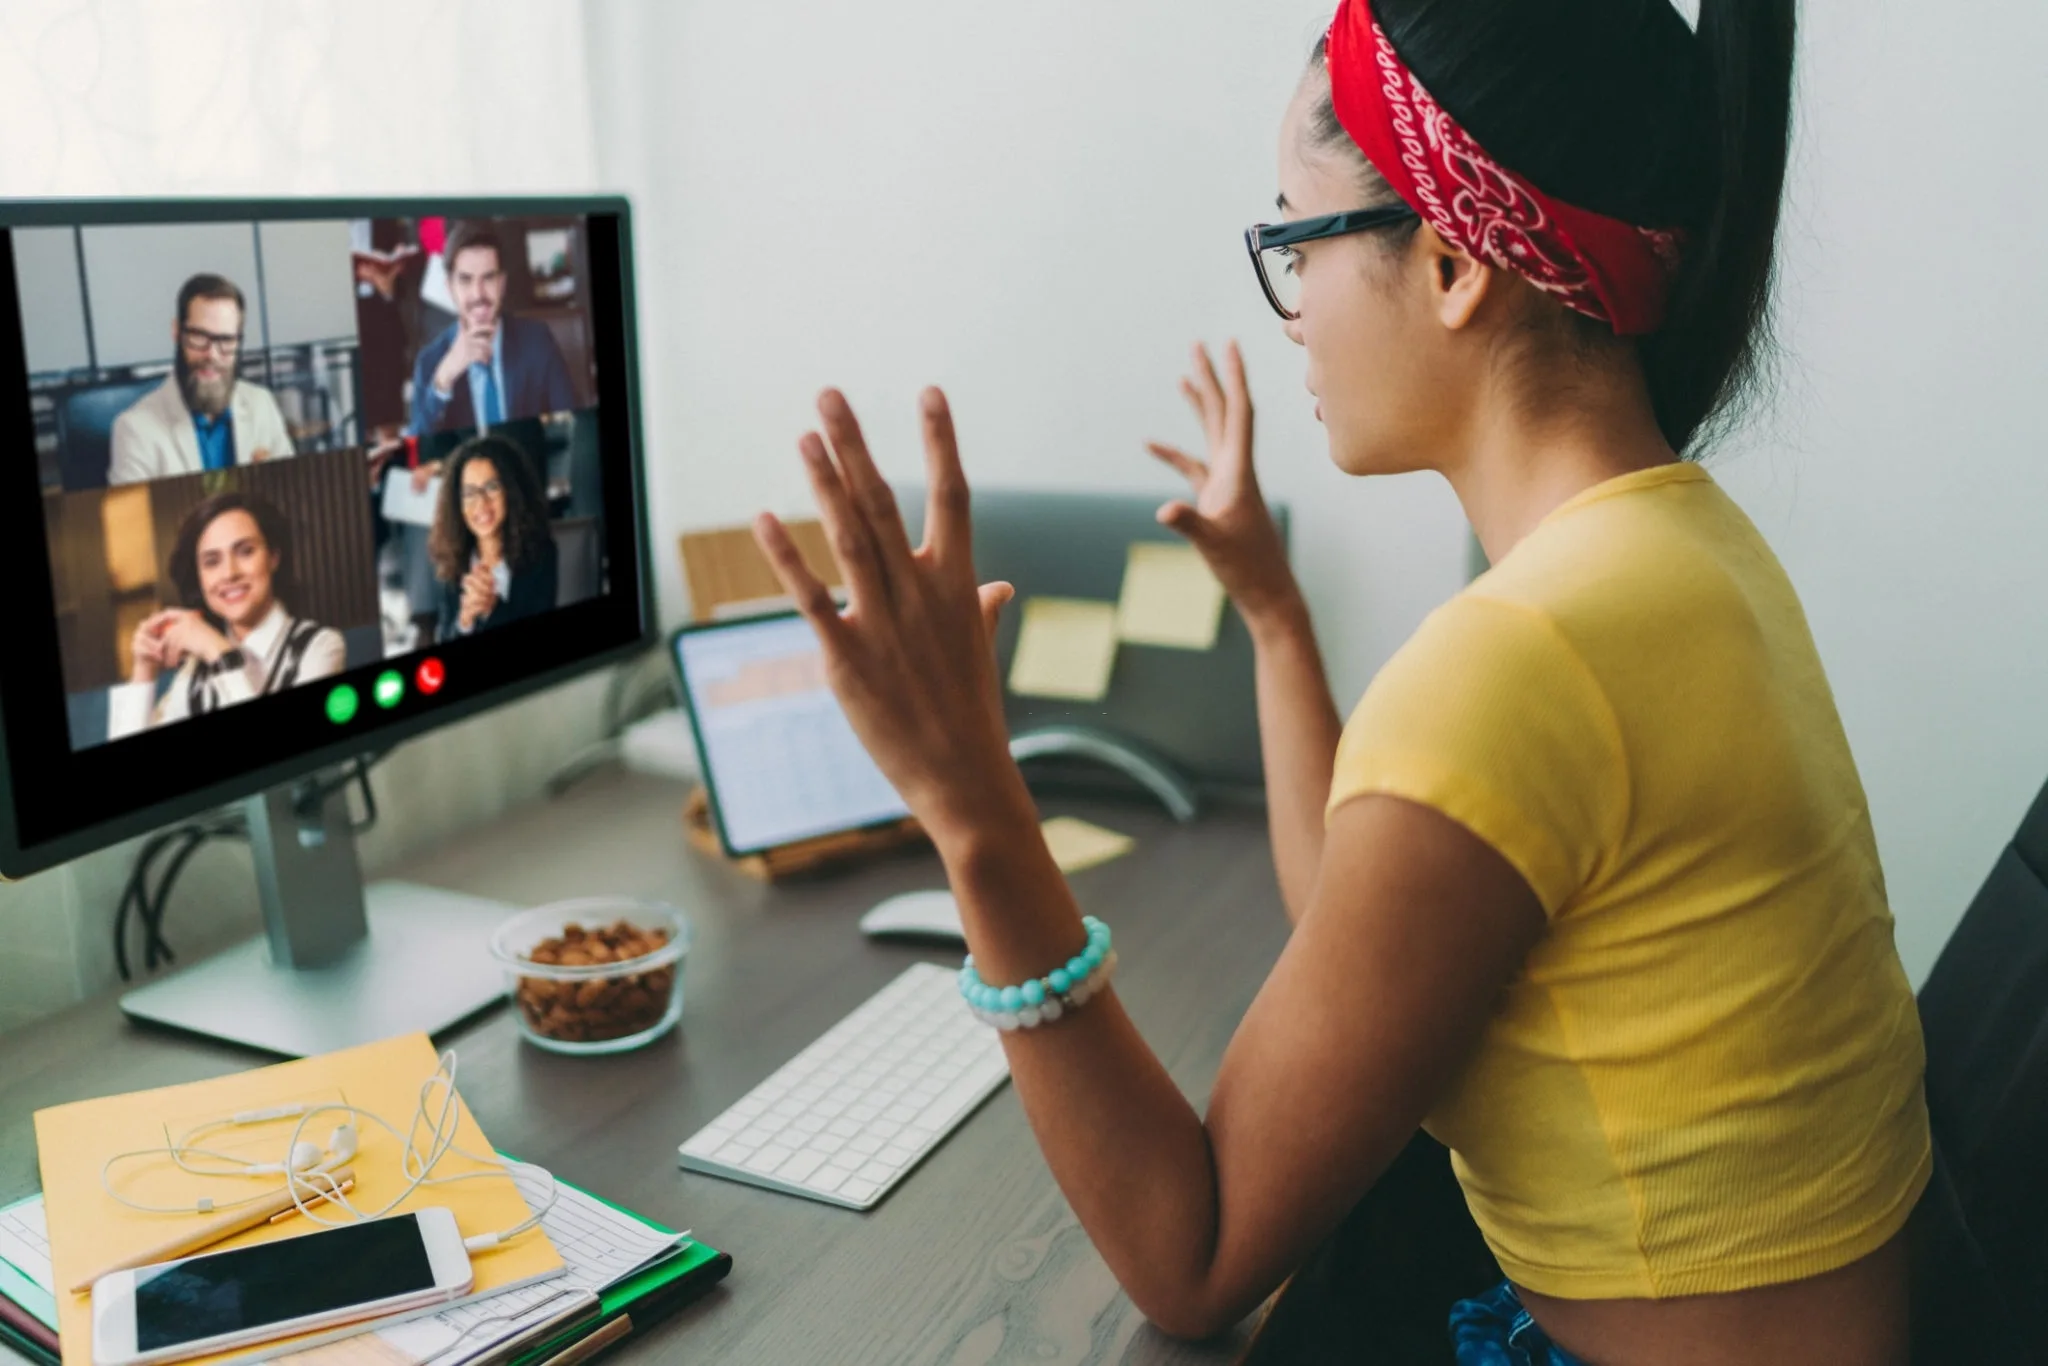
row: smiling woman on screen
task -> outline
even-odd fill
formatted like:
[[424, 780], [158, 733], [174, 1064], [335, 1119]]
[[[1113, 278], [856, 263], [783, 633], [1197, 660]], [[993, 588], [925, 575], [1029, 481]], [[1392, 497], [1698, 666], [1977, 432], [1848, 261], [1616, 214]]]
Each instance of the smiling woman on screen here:
[[[200, 502], [183, 520], [167, 569], [181, 604], [152, 614], [132, 634], [130, 682], [112, 689], [109, 708], [109, 738], [118, 738], [152, 726], [185, 719], [340, 672], [345, 663], [345, 644], [339, 632], [293, 614], [288, 603], [297, 595], [293, 532], [286, 517], [267, 500], [227, 491]], [[168, 669], [175, 674], [158, 697], [160, 675]]]
[[1001, 1027], [1018, 1094], [1062, 1192], [1134, 1303], [1169, 1333], [1207, 1335], [1235, 1323], [1283, 1285], [1424, 1127], [1446, 1146], [1497, 1273], [1438, 1302], [1442, 1355], [1473, 1363], [1903, 1362], [1906, 1348], [1904, 1225], [1931, 1173], [1920, 1026], [1897, 952], [1866, 800], [1794, 588], [1756, 529], [1690, 454], [1757, 382], [1790, 119], [1793, 0], [1703, 0], [1697, 33], [1663, 0], [1344, 0], [1281, 121], [1279, 222], [1247, 233], [1259, 284], [1305, 361], [1335, 465], [1353, 475], [1435, 470], [1453, 486], [1493, 568], [1429, 616], [1340, 723], [1304, 604], [1258, 489], [1244, 367], [1233, 345], [1218, 372], [1200, 349], [1186, 390], [1208, 433], [1207, 461], [1155, 446], [1193, 488], [1160, 515], [1205, 554], [1254, 636], [1272, 846], [1293, 934], [1228, 1048], [1205, 1115], [1193, 1110], [1104, 985], [1118, 961], [1053, 866], [1007, 743], [990, 639], [1007, 585], [975, 586], [965, 483], [944, 398], [923, 397], [930, 494], [926, 544], [914, 549], [844, 400], [829, 390], [800, 448], [852, 598], [843, 615], [772, 516], [757, 526], [764, 547], [823, 642], [834, 692], [945, 860], [972, 956], [961, 977], [968, 1004]]
[[436, 639], [446, 642], [554, 608], [558, 591], [558, 553], [550, 530], [544, 493], [527, 454], [507, 439], [488, 435], [464, 441], [447, 460], [428, 548], [442, 589]]

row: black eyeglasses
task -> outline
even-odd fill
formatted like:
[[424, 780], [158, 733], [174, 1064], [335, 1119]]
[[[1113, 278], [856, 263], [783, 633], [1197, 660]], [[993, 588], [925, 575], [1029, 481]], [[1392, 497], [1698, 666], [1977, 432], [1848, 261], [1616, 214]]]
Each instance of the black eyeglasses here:
[[223, 358], [231, 358], [238, 353], [242, 340], [240, 335], [216, 333], [189, 325], [182, 325], [180, 331], [181, 340], [188, 349], [201, 352], [208, 351]]
[[1408, 204], [1399, 203], [1377, 208], [1351, 211], [1274, 224], [1256, 224], [1246, 229], [1244, 239], [1262, 289], [1271, 306], [1284, 320], [1298, 319], [1299, 279], [1293, 268], [1300, 254], [1294, 249], [1299, 243], [1373, 230], [1420, 217]]

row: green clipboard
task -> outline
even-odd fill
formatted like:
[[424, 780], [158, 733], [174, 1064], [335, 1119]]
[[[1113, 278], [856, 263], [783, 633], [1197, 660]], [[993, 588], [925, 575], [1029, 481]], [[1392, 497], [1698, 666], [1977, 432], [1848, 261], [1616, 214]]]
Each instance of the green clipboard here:
[[[731, 1256], [693, 1239], [675, 1252], [600, 1293], [598, 1313], [543, 1343], [513, 1354], [509, 1366], [539, 1366], [609, 1331], [611, 1336], [588, 1355], [642, 1331], [711, 1288], [731, 1270]], [[54, 1300], [11, 1264], [0, 1260], [0, 1292], [54, 1330]], [[50, 1354], [0, 1320], [0, 1342], [36, 1362], [50, 1360]], [[565, 1181], [560, 1183], [658, 1232], [672, 1235], [675, 1230]], [[18, 1204], [40, 1199], [34, 1194]]]
[[[56, 1304], [53, 1296], [38, 1285], [24, 1272], [0, 1257], [0, 1293], [54, 1331], [56, 1327]], [[0, 1207], [0, 1214], [20, 1207], [40, 1202], [42, 1196], [38, 1192]]]
[[[674, 1253], [600, 1293], [599, 1314], [512, 1358], [511, 1366], [544, 1366], [567, 1353], [577, 1362], [643, 1331], [723, 1280], [733, 1266], [730, 1255], [693, 1239]], [[662, 1234], [673, 1234], [675, 1230], [566, 1181], [562, 1183]], [[596, 1350], [577, 1354], [577, 1346], [589, 1342]]]

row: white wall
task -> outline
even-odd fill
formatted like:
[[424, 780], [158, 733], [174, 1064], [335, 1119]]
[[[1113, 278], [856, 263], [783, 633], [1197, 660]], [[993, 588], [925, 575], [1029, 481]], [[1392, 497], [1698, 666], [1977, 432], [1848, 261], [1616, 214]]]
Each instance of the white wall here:
[[264, 336], [269, 345], [278, 347], [356, 337], [356, 302], [352, 270], [342, 264], [350, 254], [349, 223], [338, 220], [286, 221], [257, 224], [256, 233], [261, 243], [265, 297]]
[[2048, 773], [2048, 449], [2041, 397], [2048, 382], [2048, 272], [2040, 228], [2048, 209], [2037, 130], [2048, 124], [2048, 87], [2038, 68], [2048, 44], [2048, 8], [2029, 0], [1978, 0], [1939, 15], [1895, 0], [1829, 0], [1804, 6], [1800, 123], [1782, 280], [1788, 377], [1777, 416], [1714, 468], [1776, 545], [1802, 595], [1870, 796], [1906, 966], [1918, 982]]
[[[1263, 478], [1297, 513], [1297, 559], [1327, 633], [1333, 673], [1348, 693], [1462, 577], [1462, 522], [1454, 500], [1434, 480], [1394, 480], [1368, 489], [1333, 472], [1302, 384], [1302, 362], [1260, 294], [1240, 238], [1245, 223], [1272, 216], [1278, 118], [1327, 11], [1327, 0], [1290, 0], [1256, 10], [1164, 0], [1056, 0], [1002, 8], [931, 0], [742, 5], [590, 5], [589, 10], [600, 169], [635, 196], [655, 516], [664, 528], [738, 523], [764, 507], [801, 512], [809, 499], [793, 447], [821, 385], [843, 386], [864, 419], [886, 475], [921, 478], [913, 405], [920, 386], [939, 382], [952, 396], [970, 478], [986, 485], [1173, 490], [1141, 444], [1150, 437], [1200, 444], [1176, 386], [1193, 339], [1243, 339], [1259, 406]], [[679, 567], [662, 556], [664, 602], [680, 611]]]
[[[172, 355], [177, 292], [187, 278], [204, 271], [217, 272], [238, 283], [250, 298], [256, 294], [255, 238], [248, 221], [187, 224], [98, 226], [81, 232], [95, 352], [101, 366], [118, 366], [167, 361]], [[262, 344], [260, 319], [246, 324], [246, 331], [256, 347]], [[35, 327], [42, 319], [24, 309], [24, 327]]]
[[[572, 0], [342, 0], [287, 5], [255, 0], [117, 5], [0, 0], [0, 195], [238, 195], [531, 192], [593, 189], [595, 168], [580, 6]], [[549, 771], [597, 735], [603, 684], [594, 678], [532, 699], [402, 748], [379, 772], [384, 821], [361, 851], [370, 870], [537, 794]], [[108, 928], [136, 849], [134, 841], [0, 890], [0, 1031], [106, 987], [115, 980]], [[179, 883], [166, 934], [187, 957], [256, 927], [255, 892], [246, 850], [222, 844], [198, 855]]]
[[[637, 200], [654, 507], [663, 530], [740, 521], [762, 506], [801, 511], [808, 501], [791, 446], [822, 383], [848, 389], [892, 477], [918, 474], [911, 402], [922, 383], [942, 382], [953, 395], [971, 477], [987, 484], [1160, 489], [1139, 442], [1195, 436], [1173, 387], [1189, 340], [1239, 335], [1252, 365], [1265, 481], [1298, 515], [1297, 567], [1309, 588], [1340, 697], [1348, 698], [1462, 574], [1463, 525], [1453, 499], [1428, 479], [1351, 483], [1332, 472], [1300, 387], [1301, 368], [1251, 281], [1237, 231], [1271, 204], [1277, 119], [1330, 0], [1270, 4], [1061, 0], [1002, 7], [919, 0], [681, 3], [588, 6], [599, 169]], [[1712, 466], [1765, 527], [1801, 589], [1869, 787], [1910, 972], [1919, 979], [2048, 767], [2047, 496], [2035, 397], [2048, 375], [2048, 284], [2038, 240], [2045, 205], [2035, 131], [2048, 123], [2047, 10], [2029, 0], [1977, 0], [1965, 22], [1935, 24], [1897, 0], [1816, 0], [1806, 6], [1801, 132], [1786, 269], [1790, 394], [1773, 420]], [[679, 611], [677, 568], [662, 556], [664, 600]]]
[[27, 367], [31, 373], [87, 366], [91, 357], [86, 344], [85, 310], [77, 262], [78, 238], [69, 228], [17, 229], [12, 235], [18, 306]]

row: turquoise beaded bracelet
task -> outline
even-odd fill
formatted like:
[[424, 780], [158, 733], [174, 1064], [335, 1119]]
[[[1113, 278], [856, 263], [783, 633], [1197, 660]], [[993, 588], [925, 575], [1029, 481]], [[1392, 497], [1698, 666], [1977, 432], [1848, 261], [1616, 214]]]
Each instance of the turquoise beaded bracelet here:
[[969, 954], [959, 974], [960, 993], [977, 1019], [1007, 1032], [1058, 1020], [1066, 1011], [1079, 1007], [1109, 983], [1117, 964], [1109, 927], [1091, 915], [1082, 917], [1088, 940], [1082, 952], [1042, 977], [999, 989], [982, 981]]

